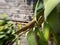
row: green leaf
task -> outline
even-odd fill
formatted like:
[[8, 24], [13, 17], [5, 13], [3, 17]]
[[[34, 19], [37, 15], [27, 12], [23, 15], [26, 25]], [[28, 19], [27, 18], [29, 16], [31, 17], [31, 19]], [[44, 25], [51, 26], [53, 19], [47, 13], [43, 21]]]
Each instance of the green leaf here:
[[21, 29], [21, 23], [19, 21], [17, 24], [18, 29]]
[[42, 29], [44, 33], [44, 38], [47, 40], [45, 41], [49, 41], [50, 33], [50, 26], [45, 22], [41, 25], [43, 26]]
[[0, 35], [0, 39], [6, 36], [7, 35]]
[[3, 31], [4, 30], [4, 26], [0, 26], [0, 31]]
[[4, 20], [0, 20], [0, 26], [4, 24]]
[[48, 45], [48, 42], [44, 36], [44, 30], [43, 32], [40, 28], [36, 27], [37, 34], [38, 38], [37, 43], [38, 41], [38, 45]]
[[59, 45], [60, 43], [60, 39], [58, 35], [59, 32], [60, 34], [60, 15], [58, 13], [57, 6], [59, 5], [57, 5], [46, 18], [47, 18], [46, 21], [51, 28], [51, 30], [53, 37], [52, 37], [54, 41], [55, 45]]
[[47, 21], [50, 26], [56, 33], [60, 33], [60, 15], [58, 13], [57, 7], [55, 8], [54, 9], [51, 13], [47, 18]]
[[34, 33], [31, 29], [31, 31], [29, 31], [27, 35], [27, 39], [28, 45], [37, 45], [36, 39], [35, 36], [35, 31]]
[[44, 13], [45, 19], [46, 20], [48, 16], [49, 16], [51, 12], [60, 2], [60, 0], [46, 0], [46, 3], [44, 0], [44, 5], [45, 9]]
[[0, 35], [4, 34], [4, 32], [0, 32]]

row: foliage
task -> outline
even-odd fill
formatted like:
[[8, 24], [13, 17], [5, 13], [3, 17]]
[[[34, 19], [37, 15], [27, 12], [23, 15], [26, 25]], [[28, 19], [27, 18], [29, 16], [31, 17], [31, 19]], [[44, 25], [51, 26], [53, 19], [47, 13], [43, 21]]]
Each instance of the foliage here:
[[[36, 37], [35, 36], [33, 40], [35, 39], [35, 40], [37, 40], [37, 45], [48, 45], [50, 38], [53, 38], [54, 43], [55, 42], [55, 45], [59, 45], [60, 41], [59, 41], [59, 36], [56, 34], [60, 32], [60, 24], [59, 23], [60, 23], [60, 18], [59, 18], [60, 17], [58, 13], [57, 7], [60, 2], [60, 0], [38, 0], [36, 4], [34, 15], [35, 18], [34, 18], [36, 20], [36, 22], [35, 24], [34, 27], [31, 28], [35, 28], [35, 30], [31, 32], [35, 32], [35, 35]], [[42, 21], [40, 20], [43, 15], [44, 21], [41, 24], [40, 26], [36, 24], [39, 24], [39, 21]], [[28, 40], [29, 43], [28, 45], [32, 45], [33, 44], [34, 45], [34, 43], [36, 43], [36, 42], [33, 42], [31, 39]], [[28, 36], [29, 33], [27, 34], [27, 38], [29, 38], [30, 37], [33, 38], [31, 35]], [[32, 44], [30, 44], [30, 42], [32, 42]], [[37, 38], [37, 37], [39, 37]], [[41, 28], [41, 29], [40, 29]], [[52, 36], [51, 35], [52, 35]]]
[[[35, 7], [34, 8], [36, 9], [34, 10], [34, 17], [33, 20], [30, 22], [24, 27], [22, 29], [20, 29], [21, 28], [19, 23], [17, 24], [18, 26], [17, 27], [18, 27], [18, 29], [20, 29], [19, 31], [15, 32], [14, 26], [11, 23], [8, 23], [8, 20], [3, 20], [3, 21], [0, 21], [0, 45], [4, 44], [3, 45], [5, 44], [7, 45], [6, 43], [8, 43], [9, 41], [13, 41], [14, 38], [17, 38], [13, 35], [18, 34], [18, 37], [17, 40], [19, 39], [20, 35], [19, 33], [26, 31], [27, 32], [27, 35], [26, 38], [27, 38], [27, 43], [29, 43], [27, 45], [48, 45], [48, 44], [51, 38], [52, 38], [53, 42], [55, 45], [59, 45], [60, 44], [60, 39], [58, 33], [60, 33], [60, 16], [59, 17], [58, 10], [57, 9], [58, 4], [60, 4], [60, 0], [38, 0], [37, 3], [34, 5]], [[27, 29], [29, 30], [27, 31]], [[36, 5], [36, 6], [35, 5]], [[4, 14], [5, 15], [5, 14]], [[13, 30], [14, 30], [14, 31]]]
[[5, 19], [4, 20], [0, 20], [0, 45], [7, 45], [9, 41], [11, 41], [15, 38], [14, 34], [15, 30], [12, 23], [9, 23], [9, 21]]
[[32, 29], [28, 32], [27, 37], [28, 45], [37, 45], [37, 43], [35, 37], [35, 33]]

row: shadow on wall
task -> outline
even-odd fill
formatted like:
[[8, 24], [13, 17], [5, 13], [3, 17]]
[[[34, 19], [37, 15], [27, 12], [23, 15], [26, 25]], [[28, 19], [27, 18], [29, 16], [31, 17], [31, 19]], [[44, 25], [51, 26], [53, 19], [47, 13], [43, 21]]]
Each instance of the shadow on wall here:
[[32, 2], [34, 3], [38, 1], [36, 0], [27, 0], [27, 4], [30, 5], [31, 5], [31, 1]]

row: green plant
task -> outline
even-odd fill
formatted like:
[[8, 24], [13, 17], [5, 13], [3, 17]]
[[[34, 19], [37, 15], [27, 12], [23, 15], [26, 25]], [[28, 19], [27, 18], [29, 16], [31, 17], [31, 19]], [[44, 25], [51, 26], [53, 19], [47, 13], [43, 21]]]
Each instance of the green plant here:
[[14, 41], [12, 40], [16, 37], [15, 36], [14, 34], [15, 30], [12, 23], [9, 23], [9, 21], [5, 19], [4, 20], [0, 20], [0, 45], [8, 45], [9, 42]]
[[[59, 25], [60, 21], [60, 15], [58, 13], [57, 7], [59, 3], [60, 5], [60, 0], [38, 0], [36, 4], [36, 7], [34, 4], [35, 8], [34, 6], [35, 10], [34, 12], [34, 16], [33, 20], [29, 23], [28, 24], [28, 25], [24, 27], [20, 30], [15, 33], [16, 34], [18, 34], [27, 30], [28, 29], [29, 29], [27, 35], [27, 39], [28, 45], [48, 45], [50, 39], [52, 38], [52, 39], [55, 44], [55, 45], [59, 45], [60, 44], [60, 40], [58, 34], [60, 31], [60, 23]], [[52, 36], [51, 37], [51, 35], [52, 35]]]
[[[27, 39], [27, 44], [30, 45], [48, 45], [50, 39], [52, 38], [55, 45], [59, 45], [60, 43], [60, 39], [58, 34], [60, 31], [60, 23], [59, 25], [60, 21], [60, 16], [59, 16], [57, 8], [58, 4], [60, 4], [60, 0], [38, 0], [36, 4], [34, 5], [35, 7], [33, 8], [35, 8], [34, 13], [34, 17], [32, 21], [30, 22], [24, 27], [19, 30], [12, 35], [16, 34], [19, 35], [19, 33], [24, 32], [22, 33], [27, 32], [27, 37], [26, 35]], [[5, 35], [2, 35], [3, 38]], [[2, 38], [1, 41], [3, 41]], [[5, 24], [4, 26], [6, 27]], [[35, 6], [35, 5], [36, 5], [37, 6]], [[3, 30], [3, 29], [2, 28], [2, 30]], [[27, 31], [27, 29], [28, 29], [28, 30]], [[5, 33], [6, 33], [6, 32], [5, 31]], [[52, 35], [52, 36], [51, 37], [51, 35]], [[8, 37], [9, 37], [9, 36], [8, 35]], [[7, 39], [8, 39], [8, 38], [7, 37]], [[6, 42], [7, 42], [7, 41], [6, 40]], [[1, 44], [2, 44], [2, 43], [1, 42]]]

